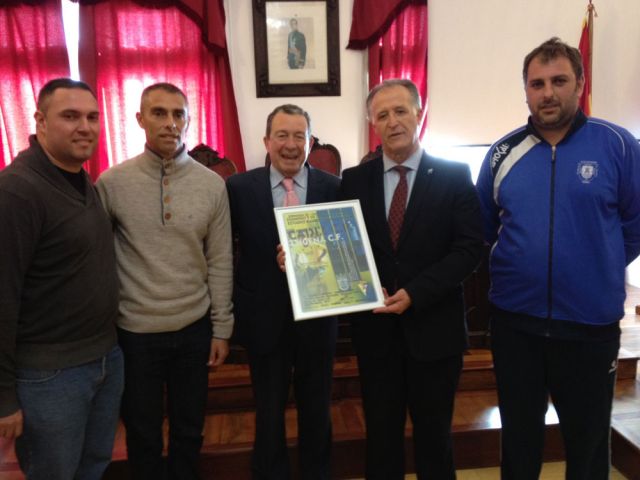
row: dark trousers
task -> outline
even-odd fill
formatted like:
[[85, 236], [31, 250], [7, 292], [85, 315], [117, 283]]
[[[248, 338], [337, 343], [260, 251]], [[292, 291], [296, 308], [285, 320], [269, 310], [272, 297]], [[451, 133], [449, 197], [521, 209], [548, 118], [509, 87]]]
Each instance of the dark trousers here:
[[398, 341], [386, 354], [381, 355], [377, 352], [357, 352], [367, 435], [366, 444], [366, 480], [404, 480], [405, 471], [404, 436], [407, 407], [412, 421], [416, 472], [418, 479], [446, 480], [455, 478], [451, 436], [451, 426], [455, 395], [462, 367], [462, 354], [433, 361], [420, 361], [410, 357], [402, 345], [402, 340]]
[[[208, 362], [212, 333], [210, 319], [208, 315], [179, 331], [158, 333], [140, 334], [119, 330], [119, 341], [125, 357], [125, 387], [122, 405], [122, 416], [125, 424], [129, 466], [132, 477], [138, 480], [159, 480], [167, 478], [179, 480], [196, 479], [201, 445], [208, 386]], [[166, 466], [162, 456], [163, 448], [162, 426], [164, 417], [165, 389], [169, 422], [168, 456]]]
[[[290, 331], [274, 351], [263, 354], [249, 353], [252, 383], [256, 402], [256, 435], [252, 460], [253, 479], [285, 480], [291, 477], [286, 441], [285, 420], [285, 411], [291, 383], [293, 384], [297, 410], [299, 466], [299, 478], [313, 480], [330, 479], [331, 421], [330, 408], [333, 359], [335, 351], [335, 320], [321, 319], [301, 322], [290, 326]], [[331, 328], [315, 330], [320, 336], [313, 334], [315, 325], [310, 322], [332, 322]]]
[[492, 320], [492, 349], [497, 381], [502, 429], [502, 460], [501, 465], [502, 479], [511, 480], [539, 479], [544, 439], [545, 417], [550, 395], [557, 412], [565, 446], [566, 460], [566, 479], [571, 480], [605, 480], [609, 478], [610, 464], [610, 421], [620, 338], [602, 342], [563, 340], [528, 334], [512, 329], [506, 320]]

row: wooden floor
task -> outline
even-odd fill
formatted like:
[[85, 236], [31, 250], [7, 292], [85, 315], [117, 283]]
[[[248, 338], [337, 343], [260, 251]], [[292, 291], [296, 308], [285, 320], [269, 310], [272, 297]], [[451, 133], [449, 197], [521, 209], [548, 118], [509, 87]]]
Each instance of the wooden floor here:
[[[494, 467], [493, 468], [466, 470], [457, 471], [457, 480], [495, 480], [500, 478], [500, 472], [498, 467]], [[540, 480], [565, 480], [565, 464], [562, 462], [551, 462], [543, 465], [542, 471], [540, 476]], [[613, 469], [611, 473], [610, 480], [624, 480], [627, 478], [615, 469]], [[415, 476], [407, 476], [405, 480], [412, 480], [416, 478]]]
[[[248, 463], [253, 437], [254, 413], [250, 410], [251, 396], [247, 383], [246, 365], [229, 365], [211, 377], [218, 389], [210, 404], [211, 413], [207, 416], [203, 452], [204, 478], [244, 480], [249, 478]], [[453, 424], [455, 454], [458, 469], [494, 466], [498, 464], [500, 419], [498, 413], [490, 351], [485, 350], [472, 350], [465, 357], [465, 368], [457, 396]], [[640, 316], [635, 315], [635, 306], [640, 304], [640, 289], [629, 287], [623, 329], [619, 378], [627, 377], [618, 381], [612, 417], [613, 463], [627, 475], [613, 478], [640, 479], [640, 384], [636, 365], [629, 362], [624, 364], [624, 358], [640, 356]], [[364, 422], [357, 384], [357, 367], [352, 357], [336, 360], [335, 391], [332, 413], [334, 437], [334, 463], [348, 465], [335, 471], [334, 478], [357, 478], [362, 471], [363, 446]], [[547, 417], [548, 429], [545, 456], [546, 461], [561, 460], [563, 455], [555, 411], [551, 405]], [[16, 461], [11, 443], [0, 441], [0, 480], [18, 480], [24, 478], [17, 470]], [[107, 474], [106, 479], [128, 478], [125, 465], [124, 429], [119, 427], [114, 450], [114, 463]], [[293, 453], [296, 435], [296, 411], [292, 407], [286, 415], [287, 435]], [[468, 473], [461, 472], [461, 479], [477, 479], [498, 478], [496, 471], [476, 471]], [[411, 425], [407, 424], [407, 434], [411, 432]], [[630, 373], [628, 365], [635, 365]]]
[[[490, 467], [492, 468], [460, 470], [457, 471], [457, 480], [495, 480], [500, 478], [500, 471], [499, 467]], [[565, 462], [550, 462], [543, 464], [541, 473], [540, 480], [565, 480]], [[624, 480], [627, 478], [613, 468], [611, 473], [610, 480]], [[405, 480], [417, 480], [416, 474], [405, 475]]]

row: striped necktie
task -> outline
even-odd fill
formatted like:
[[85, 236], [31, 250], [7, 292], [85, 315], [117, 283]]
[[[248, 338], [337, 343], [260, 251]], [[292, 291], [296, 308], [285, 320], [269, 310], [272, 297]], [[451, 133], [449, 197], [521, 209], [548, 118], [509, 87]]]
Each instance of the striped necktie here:
[[295, 191], [294, 186], [294, 182], [292, 178], [287, 177], [282, 180], [282, 183], [286, 191], [283, 206], [287, 207], [290, 206], [296, 206], [300, 205], [300, 201], [298, 196]]
[[397, 246], [404, 218], [407, 200], [408, 191], [408, 187], [406, 175], [409, 168], [402, 166], [396, 166], [392, 168], [399, 173], [400, 178], [393, 195], [389, 211], [388, 221], [393, 249], [397, 251]]

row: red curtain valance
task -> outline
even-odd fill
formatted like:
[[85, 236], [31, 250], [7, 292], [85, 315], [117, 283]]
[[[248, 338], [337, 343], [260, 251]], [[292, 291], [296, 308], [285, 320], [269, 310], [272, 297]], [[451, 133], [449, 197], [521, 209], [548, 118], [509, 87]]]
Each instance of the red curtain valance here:
[[[142, 7], [161, 8], [175, 6], [188, 16], [200, 27], [204, 44], [216, 54], [220, 54], [226, 50], [225, 16], [223, 0], [132, 0]], [[47, 0], [5, 0], [1, 3], [6, 7], [23, 4], [32, 6], [45, 4]], [[90, 5], [104, 2], [109, 0], [71, 0], [72, 2], [84, 5]]]
[[347, 48], [351, 49], [360, 50], [367, 48], [383, 35], [400, 12], [409, 4], [419, 4], [426, 5], [428, 0], [354, 0], [352, 18], [352, 22], [349, 40]]
[[[174, 6], [179, 9], [196, 23], [201, 28], [203, 42], [210, 50], [219, 55], [226, 51], [225, 16], [223, 0], [132, 0], [137, 4], [144, 7], [155, 8], [164, 8]], [[109, 0], [70, 0], [83, 5], [91, 5], [103, 2]]]

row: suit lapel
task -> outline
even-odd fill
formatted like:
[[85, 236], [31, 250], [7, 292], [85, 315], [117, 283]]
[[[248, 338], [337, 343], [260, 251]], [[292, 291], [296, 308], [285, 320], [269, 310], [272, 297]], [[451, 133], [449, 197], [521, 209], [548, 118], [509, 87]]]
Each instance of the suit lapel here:
[[407, 237], [411, 229], [419, 214], [425, 208], [429, 207], [425, 204], [428, 194], [433, 176], [434, 171], [428, 159], [427, 155], [423, 153], [416, 175], [402, 225], [399, 241], [399, 248], [402, 246], [403, 239]]
[[381, 156], [370, 161], [371, 166], [364, 191], [368, 193], [368, 197], [363, 197], [362, 207], [366, 222], [370, 240], [372, 242], [379, 242], [377, 247], [388, 253], [392, 253], [393, 250], [390, 237], [390, 233], [386, 215], [384, 188], [384, 168]]
[[254, 178], [254, 187], [252, 190], [255, 198], [256, 218], [268, 226], [273, 236], [277, 238], [277, 230], [273, 208], [274, 208], [273, 199], [270, 182], [270, 176], [269, 167], [263, 167], [261, 171]]
[[270, 182], [270, 175], [268, 167], [263, 167], [261, 172], [257, 175], [254, 178], [255, 185], [253, 191], [258, 202], [259, 202], [257, 206], [265, 207], [263, 208], [271, 210], [274, 208]]
[[318, 172], [313, 168], [306, 166], [303, 168], [307, 168], [308, 175], [307, 182], [307, 187], [306, 204], [310, 204], [322, 202], [323, 198], [321, 196], [324, 189], [324, 178], [317, 174]]

